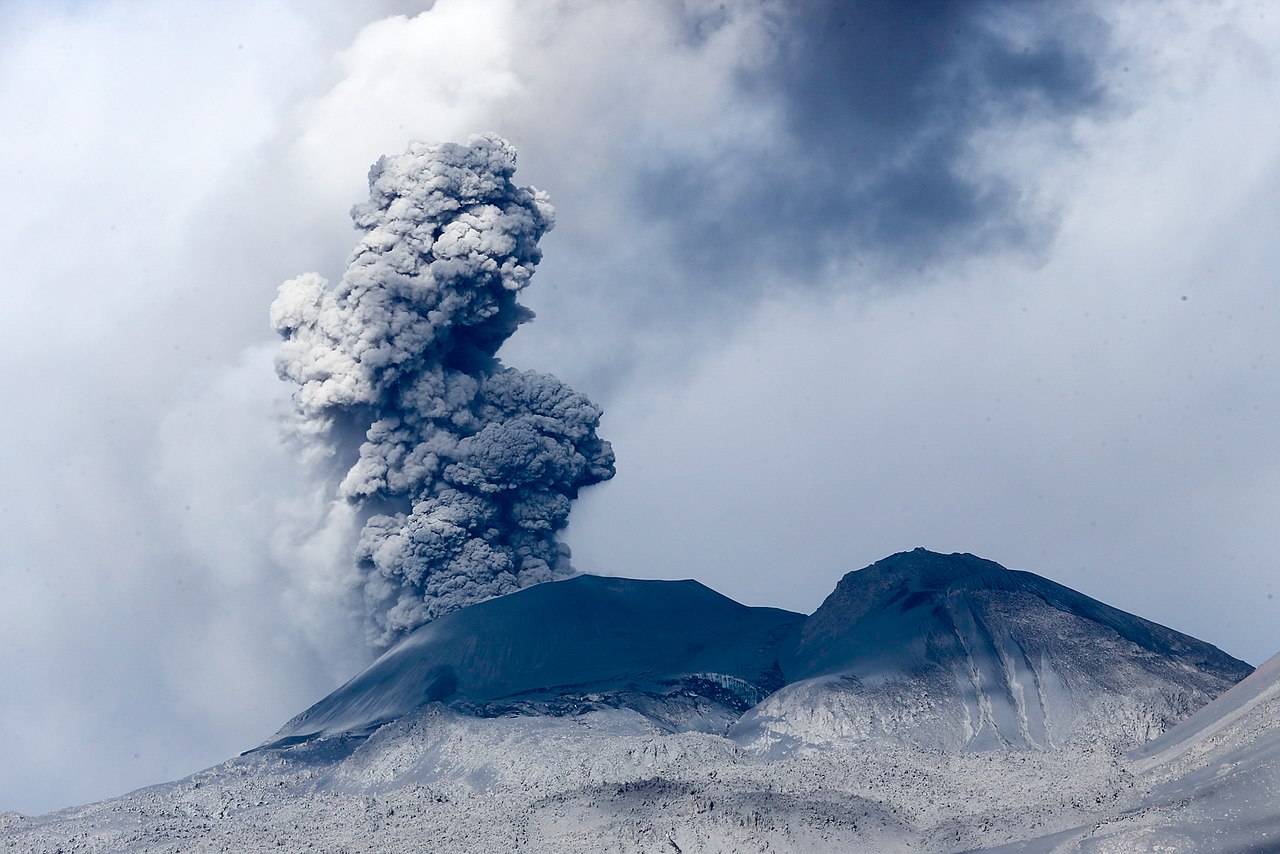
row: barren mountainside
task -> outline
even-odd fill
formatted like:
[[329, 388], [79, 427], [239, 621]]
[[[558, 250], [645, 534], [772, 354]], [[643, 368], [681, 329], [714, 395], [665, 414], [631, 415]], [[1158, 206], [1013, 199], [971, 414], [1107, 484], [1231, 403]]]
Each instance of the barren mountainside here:
[[363, 734], [426, 703], [441, 702], [470, 714], [571, 714], [591, 708], [627, 707], [668, 728], [720, 732], [746, 711], [729, 735], [754, 749], [840, 737], [903, 739], [945, 749], [1048, 748], [1081, 738], [1129, 747], [1157, 735], [1248, 674], [1251, 668], [1203, 642], [1102, 604], [1031, 573], [1013, 571], [971, 555], [942, 555], [917, 548], [848, 574], [812, 617], [741, 605], [693, 581], [650, 581], [584, 576], [534, 587], [450, 614], [416, 631], [362, 673], [289, 723], [270, 741], [278, 746], [323, 734]]
[[[743, 606], [693, 581], [663, 582], [584, 576], [538, 585], [458, 611], [416, 630], [357, 676], [292, 720], [261, 747], [197, 775], [100, 803], [37, 817], [0, 814], [0, 851], [69, 852], [327, 851], [370, 852], [536, 850], [614, 851], [970, 851], [1009, 845], [1023, 851], [1126, 850], [1146, 835], [1206, 850], [1244, 850], [1277, 827], [1276, 662], [1235, 686], [1252, 669], [1210, 645], [1108, 606], [1042, 578], [974, 557], [915, 550], [848, 574], [813, 616]], [[1214, 810], [1248, 818], [1246, 827], [1204, 821]]]
[[1129, 746], [1151, 739], [1246, 676], [1252, 668], [1206, 643], [1106, 605], [1032, 573], [1008, 570], [996, 563], [967, 554], [943, 555], [921, 549], [895, 555], [847, 576], [803, 626], [796, 649], [783, 661], [790, 684], [748, 713], [732, 732], [738, 738], [784, 745], [797, 741], [821, 743], [835, 736], [909, 741], [943, 749], [1050, 748], [1077, 741]]

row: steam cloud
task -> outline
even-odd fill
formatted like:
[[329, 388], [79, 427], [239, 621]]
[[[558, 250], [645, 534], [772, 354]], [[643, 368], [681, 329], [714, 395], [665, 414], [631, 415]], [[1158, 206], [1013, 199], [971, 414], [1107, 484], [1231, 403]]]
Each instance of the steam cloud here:
[[336, 493], [359, 508], [365, 519], [355, 556], [363, 575], [371, 642], [383, 646], [436, 617], [469, 604], [571, 573], [568, 547], [558, 540], [579, 489], [614, 476], [613, 448], [596, 434], [602, 410], [552, 375], [507, 369], [495, 355], [502, 343], [534, 314], [516, 301], [541, 257], [537, 241], [553, 226], [554, 212], [544, 193], [512, 184], [516, 153], [500, 136], [474, 136], [467, 145], [413, 143], [404, 155], [382, 158], [370, 169], [370, 202], [352, 208], [354, 222], [363, 234], [336, 289], [314, 272], [285, 282], [270, 309], [271, 324], [285, 339], [276, 361], [279, 375], [300, 385], [293, 397], [303, 440], [351, 463]]

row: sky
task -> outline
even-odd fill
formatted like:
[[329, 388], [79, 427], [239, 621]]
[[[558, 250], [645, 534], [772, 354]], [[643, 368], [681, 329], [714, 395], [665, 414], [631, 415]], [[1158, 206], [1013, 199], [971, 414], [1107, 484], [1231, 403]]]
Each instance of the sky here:
[[516, 181], [548, 192], [558, 215], [525, 301], [537, 314], [499, 352], [509, 366], [551, 372], [604, 407], [600, 435], [614, 443], [618, 475], [582, 492], [566, 534], [577, 570], [645, 578], [695, 578], [742, 602], [813, 611], [844, 573], [914, 546], [972, 553], [1037, 573], [1258, 663], [1279, 650], [1280, 424], [1280, 240], [1280, 12], [1270, 3], [788, 3], [765, 0], [510, 0], [223, 2], [18, 0], [0, 5], [0, 253], [4, 266], [0, 390], [0, 810], [43, 811], [178, 777], [252, 747], [370, 661], [342, 531], [329, 524], [332, 493], [282, 436], [290, 386], [276, 378], [268, 309], [281, 282], [311, 270], [337, 280], [356, 237], [347, 212], [366, 197], [369, 164], [416, 141], [445, 142], [496, 131], [519, 149]]

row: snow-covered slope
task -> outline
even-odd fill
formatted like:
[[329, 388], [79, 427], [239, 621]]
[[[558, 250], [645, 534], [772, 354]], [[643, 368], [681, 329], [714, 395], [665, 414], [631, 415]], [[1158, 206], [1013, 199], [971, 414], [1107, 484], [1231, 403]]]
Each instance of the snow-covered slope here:
[[783, 683], [777, 663], [779, 650], [790, 646], [804, 616], [777, 609], [746, 607], [694, 581], [646, 581], [581, 575], [567, 580], [539, 585], [455, 612], [420, 628], [340, 688], [286, 724], [269, 742], [278, 746], [324, 734], [370, 731], [427, 703], [440, 701], [486, 717], [511, 711], [560, 714], [600, 707], [624, 706], [643, 711], [674, 729], [719, 728]]
[[921, 549], [895, 555], [845, 576], [823, 605], [805, 622], [796, 647], [782, 661], [790, 684], [747, 713], [733, 730], [733, 737], [756, 750], [773, 751], [840, 738], [904, 740], [940, 749], [1049, 748], [1080, 741], [1131, 746], [1158, 735], [1248, 674], [1250, 667], [1206, 643], [1110, 607], [1043, 578], [966, 554], [943, 555]]

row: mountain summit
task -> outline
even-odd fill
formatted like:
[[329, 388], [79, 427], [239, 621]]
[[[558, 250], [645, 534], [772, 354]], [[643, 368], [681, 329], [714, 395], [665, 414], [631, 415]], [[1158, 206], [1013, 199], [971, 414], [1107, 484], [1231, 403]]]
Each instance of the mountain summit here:
[[970, 554], [941, 554], [918, 549], [897, 554], [847, 575], [802, 628], [797, 645], [783, 663], [790, 685], [747, 714], [735, 730], [738, 737], [775, 746], [801, 742], [824, 742], [836, 737], [906, 740], [942, 749], [1047, 748], [1082, 739], [1131, 746], [1159, 734], [1249, 674], [1252, 668], [1204, 642], [1111, 607], [1032, 573], [1012, 570]]
[[541, 584], [450, 613], [414, 631], [360, 674], [287, 724], [267, 745], [193, 776], [98, 804], [34, 818], [0, 812], [0, 849], [19, 851], [337, 851], [408, 854], [428, 846], [439, 851], [916, 851], [943, 854], [1023, 843], [1018, 852], [1085, 848], [1103, 833], [1125, 850], [1154, 839], [1179, 850], [1265, 850], [1276, 829], [1278, 667], [1274, 661], [1229, 691], [1251, 668], [1203, 642], [1113, 608], [1048, 580], [966, 554], [945, 555], [917, 549], [847, 574], [813, 616], [741, 605], [693, 581], [646, 581], [588, 576]]
[[440, 702], [481, 717], [515, 713], [561, 715], [622, 706], [637, 709], [667, 729], [704, 729], [722, 731], [728, 722], [785, 682], [777, 661], [781, 650], [790, 647], [805, 617], [785, 610], [746, 607], [694, 581], [655, 581], [582, 575], [563, 581], [542, 584], [449, 614], [415, 631], [355, 678], [285, 725], [269, 744], [279, 746], [323, 735], [365, 734], [428, 703]]
[[944, 749], [1046, 748], [1084, 737], [1130, 746], [1160, 733], [1248, 674], [1251, 668], [1203, 642], [1102, 604], [1046, 579], [967, 554], [944, 555], [916, 548], [847, 574], [813, 616], [741, 605], [694, 581], [649, 581], [590, 576], [543, 584], [455, 612], [418, 629], [359, 675], [287, 724], [265, 746], [280, 747], [326, 735], [364, 735], [425, 705], [439, 703], [477, 718], [516, 714], [561, 716], [608, 708], [636, 711], [664, 731], [730, 732], [742, 743], [766, 750], [838, 737], [905, 739]]

